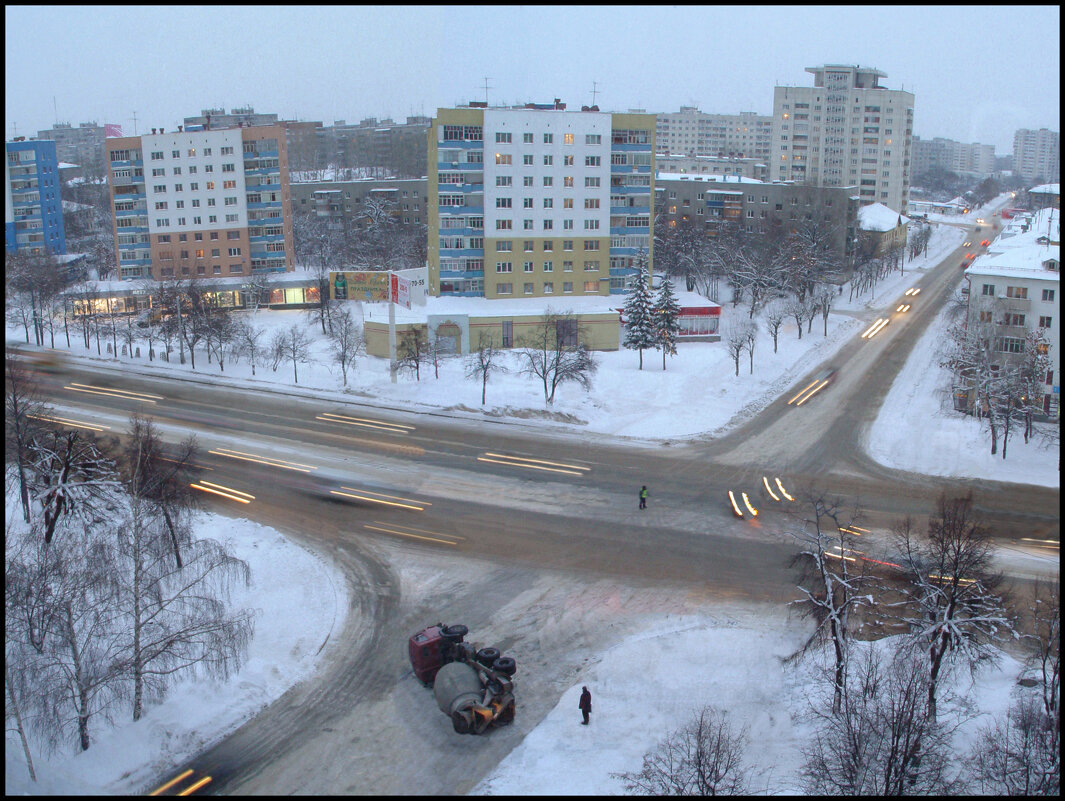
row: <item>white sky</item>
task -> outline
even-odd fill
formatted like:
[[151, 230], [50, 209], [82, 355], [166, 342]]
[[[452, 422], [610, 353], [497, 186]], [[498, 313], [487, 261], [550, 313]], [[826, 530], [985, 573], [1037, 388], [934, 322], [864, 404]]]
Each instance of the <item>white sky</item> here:
[[6, 6], [5, 135], [34, 134], [57, 121], [118, 123], [131, 133], [135, 111], [140, 134], [155, 126], [171, 129], [203, 108], [252, 105], [259, 111], [304, 120], [403, 118], [483, 97], [486, 76], [490, 102], [549, 102], [557, 96], [574, 108], [591, 103], [594, 82], [597, 102], [605, 111], [643, 108], [652, 114], [694, 104], [706, 112], [771, 114], [774, 85], [813, 85], [804, 68], [829, 63], [869, 65], [886, 72], [885, 86], [915, 92], [915, 135], [995, 145], [997, 155], [1010, 154], [1016, 128], [1060, 128], [1060, 9], [1056, 6], [641, 6], [620, 8], [571, 6], [391, 6], [345, 7], [295, 6]]
[[[558, 703], [474, 794], [603, 794], [623, 791], [611, 771], [638, 770], [643, 753], [687, 716], [692, 702], [714, 704], [751, 729], [750, 755], [761, 772], [755, 791], [798, 793], [799, 747], [810, 731], [801, 718], [807, 693], [818, 684], [812, 663], [785, 670], [779, 659], [793, 651], [805, 631], [776, 607], [739, 604], [711, 606], [693, 601], [663, 603], [654, 597], [638, 597], [639, 615], [620, 605], [633, 636], [607, 651], [587, 654], [587, 668], [570, 686], [558, 686]], [[41, 782], [29, 784], [16, 739], [7, 738], [5, 784], [7, 794], [135, 793], [240, 724], [313, 670], [321, 641], [342, 625], [348, 604], [343, 577], [332, 566], [268, 528], [246, 521], [215, 522], [204, 514], [201, 531], [225, 533], [236, 555], [250, 562], [255, 585], [237, 601], [261, 609], [247, 667], [223, 686], [183, 686], [136, 724], [124, 723], [111, 733], [98, 732], [92, 749], [82, 755], [63, 754], [48, 760], [34, 752]], [[591, 393], [562, 389], [553, 410], [582, 420], [579, 430], [659, 441], [724, 430], [763, 408], [865, 327], [847, 315], [832, 314], [827, 338], [816, 320], [812, 334], [796, 339], [793, 323], [783, 327], [777, 357], [765, 332], [756, 348], [754, 376], [742, 362], [739, 379], [721, 344], [683, 344], [663, 375], [658, 353], [645, 354], [644, 371], [637, 371], [635, 352], [605, 353]], [[1008, 460], [990, 456], [981, 424], [949, 412], [949, 398], [941, 391], [949, 378], [936, 364], [937, 324], [930, 327], [907, 361], [869, 433], [868, 453], [885, 466], [937, 475], [992, 479], [1059, 487], [1058, 451], [1012, 439]], [[480, 385], [462, 378], [461, 359], [446, 364], [438, 381], [428, 369], [420, 383], [406, 377], [391, 385], [385, 359], [363, 359], [353, 385], [389, 404], [428, 408], [466, 406], [472, 419], [480, 416]], [[878, 286], [875, 300], [838, 301], [838, 311], [883, 311], [964, 239], [964, 231], [939, 225], [925, 256]], [[998, 667], [983, 674], [971, 690], [981, 717], [958, 732], [957, 752], [965, 752], [979, 724], [1006, 709], [1021, 666], [1006, 655]], [[487, 409], [544, 409], [540, 387], [528, 379], [512, 375], [491, 378]], [[1058, 573], [1058, 552], [1031, 548], [1000, 553], [1000, 563], [1019, 574]], [[414, 597], [435, 574], [406, 552], [399, 563], [404, 595]], [[321, 366], [301, 365], [301, 388], [335, 392], [339, 380]], [[609, 593], [616, 602], [617, 588], [593, 583], [575, 609], [612, 609], [598, 594]], [[244, 382], [248, 366], [228, 364], [224, 379], [198, 357], [200, 379]], [[256, 323], [277, 329], [301, 320], [300, 312], [258, 313]], [[593, 692], [592, 726], [580, 727], [577, 700], [583, 683]], [[538, 426], [545, 433], [574, 430], [572, 425], [516, 418], [515, 424]], [[259, 380], [291, 385], [291, 373], [283, 364], [277, 373], [259, 369]], [[498, 625], [520, 613], [526, 597], [518, 595], [500, 612]], [[537, 604], [573, 591], [560, 585], [555, 593], [533, 588]], [[521, 673], [520, 654], [517, 693], [520, 711], [522, 684], [537, 677]], [[715, 377], [713, 403], [706, 403], [707, 376]], [[442, 715], [438, 736], [456, 737]], [[628, 499], [604, 499], [616, 509], [628, 509]], [[657, 606], [675, 609], [672, 615], [648, 612]], [[9, 329], [8, 340], [21, 341], [21, 331]], [[17, 504], [8, 503], [6, 515], [17, 517]], [[957, 688], [968, 692], [968, 678], [958, 680]], [[423, 700], [433, 716], [431, 695]]]

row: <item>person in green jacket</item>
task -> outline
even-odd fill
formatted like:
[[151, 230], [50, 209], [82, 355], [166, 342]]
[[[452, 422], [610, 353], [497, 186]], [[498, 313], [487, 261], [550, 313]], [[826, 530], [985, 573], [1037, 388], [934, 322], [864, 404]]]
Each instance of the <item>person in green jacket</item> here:
[[644, 485], [639, 492], [639, 509], [646, 509], [646, 503], [648, 492], [646, 485]]

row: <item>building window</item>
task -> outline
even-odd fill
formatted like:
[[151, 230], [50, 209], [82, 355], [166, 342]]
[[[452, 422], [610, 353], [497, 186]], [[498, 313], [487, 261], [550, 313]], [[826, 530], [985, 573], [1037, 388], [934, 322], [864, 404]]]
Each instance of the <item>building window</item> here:
[[563, 282], [563, 293], [573, 293], [573, 282]]
[[531, 261], [524, 261], [523, 264], [523, 271], [527, 273], [533, 272], [534, 268], [534, 263]]
[[995, 296], [995, 285], [991, 284], [983, 284], [981, 294], [984, 296]]
[[232, 247], [228, 249], [228, 255], [232, 257], [233, 256], [237, 256], [241, 255], [241, 247]]
[[553, 272], [553, 262], [550, 260], [548, 260], [543, 263], [543, 272]]
[[529, 132], [525, 132], [527, 133], [523, 133], [523, 144], [529, 144], [533, 143], [533, 134]]
[[599, 271], [599, 262], [596, 260], [586, 260], [584, 263], [584, 271]]
[[597, 176], [593, 177], [585, 177], [585, 187], [600, 187], [600, 178]]
[[599, 220], [595, 219], [586, 219], [584, 222], [584, 230], [592, 230], [599, 229]]
[[573, 230], [573, 219], [563, 219], [563, 226], [564, 230]]
[[1013, 337], [997, 337], [995, 340], [994, 350], [997, 352], [1019, 354], [1024, 352], [1024, 339]]
[[549, 154], [545, 154], [543, 157], [543, 162], [544, 166], [553, 166], [553, 156]]
[[568, 187], [570, 188], [574, 187], [574, 178], [571, 176], [564, 176], [564, 187]]
[[543, 133], [543, 144], [553, 144], [553, 134], [549, 133]]
[[501, 240], [496, 242], [496, 252], [512, 252], [512, 240]]
[[508, 197], [500, 197], [496, 199], [496, 208], [512, 208], [512, 199]]
[[569, 145], [574, 144], [574, 134], [570, 133], [566, 133], [564, 136], [564, 144]]
[[563, 251], [573, 251], [573, 240], [563, 240]]
[[601, 156], [585, 156], [585, 167], [592, 167], [601, 166]]
[[511, 154], [501, 154], [497, 153], [495, 156], [495, 163], [498, 165], [512, 165], [512, 158]]
[[512, 272], [512, 262], [506, 261], [502, 261], [496, 263], [496, 269], [497, 273], [508, 273]]
[[528, 166], [532, 166], [534, 162], [533, 161], [533, 154], [524, 154], [523, 157], [523, 165]]
[[545, 282], [543, 286], [543, 294], [554, 294], [554, 286], [553, 282]]
[[597, 134], [586, 134], [585, 139], [586, 145], [597, 145], [601, 144], [601, 135]]
[[513, 291], [513, 287], [512, 283], [500, 283], [496, 285], [497, 294], [502, 295], [511, 295]]
[[497, 219], [496, 222], [496, 230], [508, 230], [512, 229], [512, 221], [508, 219]]
[[[544, 252], [553, 252], [553, 240], [543, 240], [543, 248]], [[550, 222], [549, 220], [544, 222]]]
[[543, 228], [546, 232], [546, 230], [553, 230], [553, 220], [549, 219], [545, 219], [543, 222]]
[[523, 187], [532, 187], [534, 184], [534, 180], [533, 176], [523, 176]]
[[543, 187], [549, 187], [553, 185], [553, 176], [543, 176]]
[[1017, 287], [1007, 286], [1007, 298], [1026, 299], [1028, 298], [1028, 287]]
[[512, 134], [508, 132], [496, 132], [495, 137], [495, 141], [498, 143], [512, 143]]
[[1051, 289], [1042, 289], [1042, 301], [1046, 302], [1050, 302], [1054, 301], [1055, 295], [1055, 290]]
[[584, 240], [584, 251], [598, 251], [600, 248], [600, 244], [599, 240]]
[[[213, 248], [211, 251], [212, 258], [216, 258], [220, 257], [220, 248]], [[202, 249], [197, 253], [202, 255]]]
[[1039, 316], [1039, 328], [1051, 328], [1052, 318], [1049, 316]]
[[529, 197], [523, 199], [523, 208], [533, 208], [533, 198]]

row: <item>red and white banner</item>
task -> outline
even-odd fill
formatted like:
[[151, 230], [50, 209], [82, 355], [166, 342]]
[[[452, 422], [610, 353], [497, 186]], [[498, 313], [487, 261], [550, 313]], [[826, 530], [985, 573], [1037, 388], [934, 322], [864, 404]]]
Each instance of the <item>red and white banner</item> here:
[[105, 138], [117, 138], [123, 136], [122, 130], [122, 126], [117, 124], [105, 124]]
[[411, 308], [410, 289], [410, 281], [393, 273], [391, 275], [391, 293], [392, 301], [397, 304], [409, 309]]

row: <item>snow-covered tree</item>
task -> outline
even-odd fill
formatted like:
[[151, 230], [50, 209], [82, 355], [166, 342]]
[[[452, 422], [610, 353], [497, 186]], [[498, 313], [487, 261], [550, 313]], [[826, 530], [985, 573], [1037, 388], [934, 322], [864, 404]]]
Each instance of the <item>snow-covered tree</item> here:
[[429, 347], [427, 335], [425, 329], [419, 326], [414, 326], [402, 332], [399, 337], [396, 347], [396, 371], [405, 371], [414, 375], [417, 381], [420, 381], [420, 370], [428, 355]]
[[728, 323], [725, 330], [725, 341], [728, 354], [733, 359], [735, 366], [735, 374], [738, 378], [739, 372], [739, 361], [747, 345], [747, 328], [746, 323], [736, 318], [731, 318]]
[[648, 271], [642, 267], [635, 277], [624, 307], [624, 313], [626, 328], [623, 347], [639, 351], [639, 369], [642, 369], [642, 351], [656, 346], [656, 335], [653, 303], [649, 284]]
[[662, 351], [663, 359], [663, 370], [666, 370], [666, 357], [677, 355], [676, 340], [680, 330], [679, 318], [680, 314], [680, 306], [673, 291], [672, 284], [668, 277], [663, 280], [654, 302], [653, 311], [654, 326], [658, 348]]
[[555, 312], [548, 308], [541, 323], [537, 325], [522, 339], [518, 357], [522, 364], [521, 373], [539, 378], [543, 384], [545, 402], [552, 405], [557, 388], [562, 384], [572, 382], [588, 390], [598, 365], [594, 356], [580, 340], [580, 324], [571, 311]]
[[347, 387], [348, 375], [349, 371], [353, 372], [357, 363], [358, 357], [365, 352], [365, 342], [361, 331], [355, 323], [349, 305], [341, 308], [335, 313], [330, 336], [330, 357], [334, 365], [341, 370], [343, 386]]
[[791, 602], [803, 617], [812, 618], [816, 626], [814, 631], [803, 647], [802, 654], [815, 645], [820, 646], [830, 643], [833, 649], [833, 712], [839, 712], [845, 685], [850, 652], [850, 617], [853, 612], [874, 602], [868, 591], [872, 582], [864, 562], [854, 558], [856, 536], [852, 527], [861, 520], [860, 509], [846, 509], [840, 499], [827, 497], [824, 493], [809, 492], [804, 499], [808, 514], [802, 515], [801, 526], [791, 533], [799, 541], [801, 551], [791, 561], [800, 571], [799, 600]]
[[992, 572], [992, 539], [990, 530], [978, 520], [974, 511], [972, 495], [950, 498], [944, 493], [938, 498], [936, 511], [930, 517], [926, 536], [920, 536], [909, 518], [897, 524], [893, 532], [906, 583], [902, 590], [903, 600], [884, 608], [909, 628], [913, 648], [924, 650], [927, 660], [928, 714], [934, 718], [937, 713], [937, 692], [941, 675], [946, 666], [959, 660], [973, 672], [994, 659], [993, 643], [1014, 633], [1013, 624], [998, 592], [1003, 577]]
[[745, 760], [745, 752], [749, 744], [748, 727], [735, 728], [725, 714], [705, 705], [685, 726], [667, 735], [665, 739], [644, 755], [642, 768], [639, 772], [611, 774], [624, 782], [626, 791], [643, 795], [687, 796], [742, 795], [748, 792], [752, 770]]
[[1053, 717], [1048, 716], [1036, 698], [1031, 693], [1023, 693], [1015, 698], [1004, 716], [998, 717], [983, 726], [968, 755], [968, 766], [973, 793], [1004, 796], [1060, 796], [1060, 731]]
[[748, 351], [750, 362], [750, 374], [753, 374], [753, 355], [755, 348], [759, 329], [757, 321], [749, 320], [744, 329], [744, 348]]
[[479, 341], [477, 350], [466, 358], [465, 373], [466, 378], [479, 380], [482, 385], [482, 407], [486, 402], [486, 386], [491, 373], [507, 373], [507, 368], [502, 362], [503, 353], [499, 349], [495, 348], [492, 336], [482, 332]]

